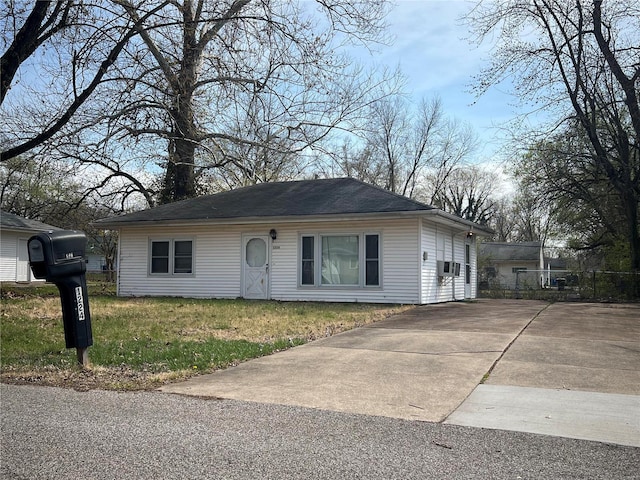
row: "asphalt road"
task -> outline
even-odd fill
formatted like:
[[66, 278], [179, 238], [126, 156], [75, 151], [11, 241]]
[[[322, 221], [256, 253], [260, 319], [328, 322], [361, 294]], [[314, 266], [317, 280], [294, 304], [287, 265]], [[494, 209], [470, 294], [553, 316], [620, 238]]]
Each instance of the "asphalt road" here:
[[316, 479], [398, 479], [453, 478], [532, 479], [569, 478], [637, 479], [640, 471], [640, 448], [516, 432], [511, 432], [327, 411], [300, 407], [252, 403], [233, 400], [212, 400], [153, 392], [125, 393], [98, 391], [81, 392], [47, 387], [0, 385], [1, 424], [0, 473], [2, 479], [46, 479], [69, 478], [96, 479], [280, 479], [293, 478]]

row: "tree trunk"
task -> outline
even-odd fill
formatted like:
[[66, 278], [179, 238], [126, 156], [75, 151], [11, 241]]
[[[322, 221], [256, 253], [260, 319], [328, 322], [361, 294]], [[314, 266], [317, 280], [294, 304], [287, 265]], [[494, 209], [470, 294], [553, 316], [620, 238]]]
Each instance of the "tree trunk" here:
[[173, 200], [176, 201], [194, 197], [196, 196], [195, 175], [194, 167], [195, 147], [195, 143], [189, 139], [180, 138], [175, 141], [176, 146], [175, 151], [174, 174], [174, 193]]
[[33, 9], [27, 18], [24, 24], [17, 34], [14, 40], [0, 59], [0, 103], [1, 105], [9, 89], [16, 72], [24, 60], [30, 56], [35, 51], [39, 44], [39, 34], [41, 26], [46, 16], [49, 6], [49, 2], [35, 2]]
[[195, 157], [195, 142], [191, 140], [177, 136], [169, 141], [169, 152], [163, 187], [161, 191], [160, 204], [164, 204], [191, 198], [196, 196], [194, 159]]
[[625, 196], [627, 197], [625, 200], [629, 229], [630, 251], [630, 266], [632, 271], [639, 272], [640, 270], [640, 235], [638, 217], [638, 199], [633, 191], [628, 191]]

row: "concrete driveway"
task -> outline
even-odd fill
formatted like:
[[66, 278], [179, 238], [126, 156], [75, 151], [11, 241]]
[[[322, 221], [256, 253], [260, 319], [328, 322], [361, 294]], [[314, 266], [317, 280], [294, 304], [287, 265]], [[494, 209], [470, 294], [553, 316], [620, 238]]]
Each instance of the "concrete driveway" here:
[[462, 405], [448, 417], [445, 423], [468, 426], [521, 431], [621, 444], [640, 447], [640, 305], [555, 303], [542, 311], [521, 334], [498, 362], [484, 384], [478, 385]]
[[640, 305], [549, 304], [545, 302], [516, 300], [478, 300], [480, 301], [422, 306], [371, 325], [248, 362], [232, 368], [163, 387], [162, 392], [316, 408], [343, 412], [557, 435], [640, 446]]

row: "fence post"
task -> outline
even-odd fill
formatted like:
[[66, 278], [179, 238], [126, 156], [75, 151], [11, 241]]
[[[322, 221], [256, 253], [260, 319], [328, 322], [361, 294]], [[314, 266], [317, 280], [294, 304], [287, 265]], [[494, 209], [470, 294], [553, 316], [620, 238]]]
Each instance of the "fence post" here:
[[593, 293], [593, 297], [595, 300], [596, 296], [596, 272], [597, 271], [593, 270], [592, 275]]

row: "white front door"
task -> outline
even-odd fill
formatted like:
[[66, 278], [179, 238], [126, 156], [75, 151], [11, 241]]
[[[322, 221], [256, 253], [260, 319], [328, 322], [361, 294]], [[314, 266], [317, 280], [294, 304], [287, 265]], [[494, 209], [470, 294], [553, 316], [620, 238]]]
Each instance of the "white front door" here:
[[18, 252], [17, 261], [16, 282], [26, 282], [30, 281], [30, 270], [28, 260], [28, 253], [27, 246], [28, 240], [20, 238], [18, 241]]
[[243, 272], [244, 298], [253, 299], [267, 299], [269, 288], [269, 262], [268, 248], [269, 236], [243, 236]]

